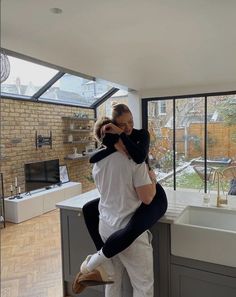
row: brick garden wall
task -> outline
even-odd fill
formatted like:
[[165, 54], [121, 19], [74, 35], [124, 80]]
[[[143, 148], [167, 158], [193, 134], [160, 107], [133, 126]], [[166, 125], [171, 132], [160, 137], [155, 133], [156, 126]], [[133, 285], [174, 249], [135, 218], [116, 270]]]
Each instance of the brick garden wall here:
[[[85, 113], [94, 118], [94, 113], [92, 109], [84, 109], [76, 107], [25, 101], [8, 99], [1, 98], [1, 155], [1, 171], [4, 177], [4, 184], [5, 196], [10, 196], [10, 185], [14, 183], [15, 176], [18, 178], [18, 182], [23, 192], [25, 191], [24, 164], [27, 163], [45, 160], [56, 159], [60, 159], [60, 165], [67, 164], [69, 174], [71, 181], [77, 181], [82, 183], [82, 188], [83, 192], [87, 191], [95, 187], [93, 183], [88, 180], [91, 170], [87, 159], [77, 160], [64, 160], [64, 157], [72, 152], [74, 144], [62, 144], [65, 137], [63, 133], [64, 123], [61, 116], [73, 116], [74, 113]], [[52, 149], [48, 146], [44, 146], [36, 151], [35, 142], [35, 131], [44, 136], [49, 136], [50, 131], [52, 131]], [[84, 144], [76, 145], [79, 153], [86, 148]]]
[[[221, 122], [215, 122], [213, 123], [208, 123], [207, 126], [208, 140], [207, 149], [208, 159], [225, 158], [230, 158], [235, 161], [236, 159], [236, 125], [228, 126]], [[179, 155], [185, 156], [187, 160], [190, 160], [204, 155], [204, 125], [200, 123], [191, 123], [186, 129], [182, 128], [176, 128], [176, 150]], [[173, 129], [165, 127], [161, 127], [161, 136], [155, 136], [156, 134], [155, 130], [157, 129], [154, 122], [153, 124], [150, 120], [149, 125], [149, 131], [151, 135], [151, 151], [153, 155], [157, 160], [168, 150], [172, 150], [172, 145]], [[187, 147], [185, 147], [185, 132], [187, 135], [188, 140], [187, 143]]]

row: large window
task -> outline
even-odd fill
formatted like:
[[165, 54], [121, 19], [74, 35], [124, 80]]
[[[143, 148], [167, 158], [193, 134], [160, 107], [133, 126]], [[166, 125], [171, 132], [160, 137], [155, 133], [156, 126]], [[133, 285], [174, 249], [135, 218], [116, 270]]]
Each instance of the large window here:
[[69, 74], [64, 74], [61, 78], [56, 81], [48, 90], [38, 98], [42, 100], [47, 100], [59, 102], [65, 102], [73, 104], [78, 104], [81, 106], [90, 106], [106, 93], [112, 88], [110, 85], [98, 83], [94, 80], [90, 80], [73, 75]]
[[78, 73], [69, 73], [56, 66], [52, 67], [42, 66], [42, 63], [32, 62], [33, 59], [28, 58], [29, 60], [20, 57], [20, 55], [15, 56], [8, 54], [8, 56], [10, 67], [10, 75], [5, 81], [1, 83], [1, 95], [7, 98], [22, 99], [64, 104], [84, 107], [93, 108], [99, 105], [101, 101], [106, 100], [120, 90], [113, 83], [102, 80]]
[[[206, 191], [216, 190], [217, 186], [215, 176], [216, 171], [220, 172], [221, 180], [221, 190], [228, 192], [230, 188], [230, 183], [234, 177], [226, 178], [224, 172], [231, 172], [225, 168], [236, 166], [236, 94], [223, 94], [219, 96], [210, 95], [180, 98], [172, 98], [144, 99], [147, 105], [147, 122], [143, 124], [147, 127], [151, 135], [150, 152], [150, 156], [151, 163], [157, 175], [157, 178], [162, 185], [178, 189], [192, 189]], [[161, 103], [165, 108], [165, 112], [159, 113], [157, 108]]]

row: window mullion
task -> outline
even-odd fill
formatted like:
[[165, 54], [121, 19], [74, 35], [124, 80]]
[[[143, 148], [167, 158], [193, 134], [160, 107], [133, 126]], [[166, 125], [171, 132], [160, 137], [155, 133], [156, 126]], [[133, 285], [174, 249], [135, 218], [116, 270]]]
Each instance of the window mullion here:
[[31, 99], [38, 100], [40, 96], [44, 93], [58, 80], [66, 73], [63, 72], [59, 72], [41, 88], [31, 97]]

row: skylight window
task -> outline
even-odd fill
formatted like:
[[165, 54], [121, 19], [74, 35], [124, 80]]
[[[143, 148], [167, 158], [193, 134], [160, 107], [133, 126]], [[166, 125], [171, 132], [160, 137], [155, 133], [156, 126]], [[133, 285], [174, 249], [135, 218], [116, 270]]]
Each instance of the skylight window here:
[[93, 78], [91, 79], [85, 78], [81, 75], [71, 74], [64, 71], [58, 70], [32, 62], [30, 62], [10, 54], [8, 56], [10, 63], [10, 74], [6, 81], [1, 84], [1, 95], [12, 98], [27, 99], [38, 101], [81, 106], [82, 107], [89, 107], [93, 108], [97, 105], [106, 100], [119, 90], [112, 86], [113, 84], [106, 81]]
[[17, 95], [21, 97], [26, 97], [30, 98], [50, 80], [58, 71], [54, 69], [43, 66], [30, 62], [20, 59], [14, 57], [8, 56], [10, 64], [10, 74], [7, 80], [1, 84], [1, 91], [2, 95], [4, 94]]
[[46, 99], [51, 101], [66, 102], [64, 103], [76, 104], [82, 106], [90, 106], [112, 88], [110, 85], [97, 83], [96, 81], [90, 80], [69, 74], [65, 74], [43, 94], [41, 96], [39, 99]]

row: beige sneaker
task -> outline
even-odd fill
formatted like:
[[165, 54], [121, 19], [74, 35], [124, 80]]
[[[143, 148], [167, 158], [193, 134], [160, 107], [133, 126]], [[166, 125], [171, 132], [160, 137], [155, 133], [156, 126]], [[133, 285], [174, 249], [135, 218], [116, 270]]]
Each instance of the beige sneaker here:
[[110, 284], [114, 283], [112, 276], [108, 275], [104, 268], [103, 269], [102, 265], [99, 266], [91, 272], [84, 274], [82, 274], [80, 275], [78, 280], [79, 284], [80, 284], [86, 287], [87, 286], [94, 286], [99, 285]]
[[87, 287], [83, 284], [79, 283], [79, 279], [81, 275], [82, 277], [82, 273], [80, 271], [76, 276], [72, 284], [72, 292], [75, 294], [79, 294]]

